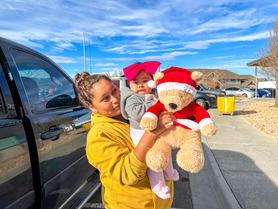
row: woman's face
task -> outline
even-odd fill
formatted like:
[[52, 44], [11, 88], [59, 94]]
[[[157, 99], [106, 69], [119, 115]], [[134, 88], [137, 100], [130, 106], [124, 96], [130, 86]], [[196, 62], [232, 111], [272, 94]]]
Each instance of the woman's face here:
[[89, 107], [93, 112], [97, 112], [102, 115], [109, 117], [113, 117], [117, 116], [121, 114], [120, 103], [120, 90], [111, 82], [105, 79], [101, 79], [96, 83], [93, 86], [92, 92], [94, 96], [92, 99], [92, 102], [93, 106]]

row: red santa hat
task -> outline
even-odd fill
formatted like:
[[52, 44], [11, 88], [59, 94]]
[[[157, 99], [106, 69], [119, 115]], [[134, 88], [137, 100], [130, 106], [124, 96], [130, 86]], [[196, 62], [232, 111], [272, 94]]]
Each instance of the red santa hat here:
[[157, 88], [158, 94], [163, 91], [174, 90], [172, 89], [181, 90], [187, 92], [195, 96], [196, 92], [197, 85], [196, 83], [191, 77], [192, 72], [186, 69], [182, 68], [175, 67], [171, 67], [161, 72], [162, 73], [164, 74], [163, 77], [156, 82], [152, 80], [148, 83], [149, 87], [153, 88], [157, 86]]

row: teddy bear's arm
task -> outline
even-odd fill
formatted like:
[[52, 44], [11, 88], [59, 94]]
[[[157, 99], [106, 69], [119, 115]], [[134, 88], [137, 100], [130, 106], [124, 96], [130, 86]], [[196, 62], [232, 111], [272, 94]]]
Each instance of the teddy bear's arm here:
[[196, 119], [199, 124], [200, 130], [201, 128], [201, 133], [206, 136], [211, 136], [216, 134], [217, 129], [214, 123], [210, 117], [209, 113], [202, 107], [196, 103], [194, 103], [193, 102], [192, 107], [193, 105], [192, 110], [194, 113], [193, 113]]
[[157, 126], [157, 122], [159, 113], [162, 111], [162, 104], [158, 101], [155, 105], [151, 106], [143, 116], [140, 122], [140, 127], [145, 130], [154, 130]]

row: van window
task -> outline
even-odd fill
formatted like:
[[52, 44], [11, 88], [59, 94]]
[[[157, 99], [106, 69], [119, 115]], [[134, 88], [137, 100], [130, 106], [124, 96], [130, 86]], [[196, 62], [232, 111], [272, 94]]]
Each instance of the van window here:
[[20, 76], [27, 96], [31, 107], [33, 111], [39, 110], [43, 110], [49, 108], [62, 107], [75, 105], [76, 97], [73, 85], [63, 76], [57, 68], [48, 62], [41, 58], [31, 54], [18, 50], [14, 49], [13, 54], [18, 70]]

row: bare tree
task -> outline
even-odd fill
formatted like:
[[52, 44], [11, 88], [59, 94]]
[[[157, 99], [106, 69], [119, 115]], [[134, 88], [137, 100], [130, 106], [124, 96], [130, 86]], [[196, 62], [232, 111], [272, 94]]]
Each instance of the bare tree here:
[[116, 71], [111, 73], [111, 77], [119, 77], [123, 75], [123, 72], [121, 71]]
[[277, 94], [278, 88], [278, 19], [275, 15], [275, 18], [273, 22], [272, 20], [272, 26], [270, 30], [270, 36], [267, 40], [264, 48], [260, 49], [259, 58], [260, 73], [264, 75], [269, 79], [277, 81], [276, 82], [276, 89], [275, 106], [278, 107], [278, 98]]

